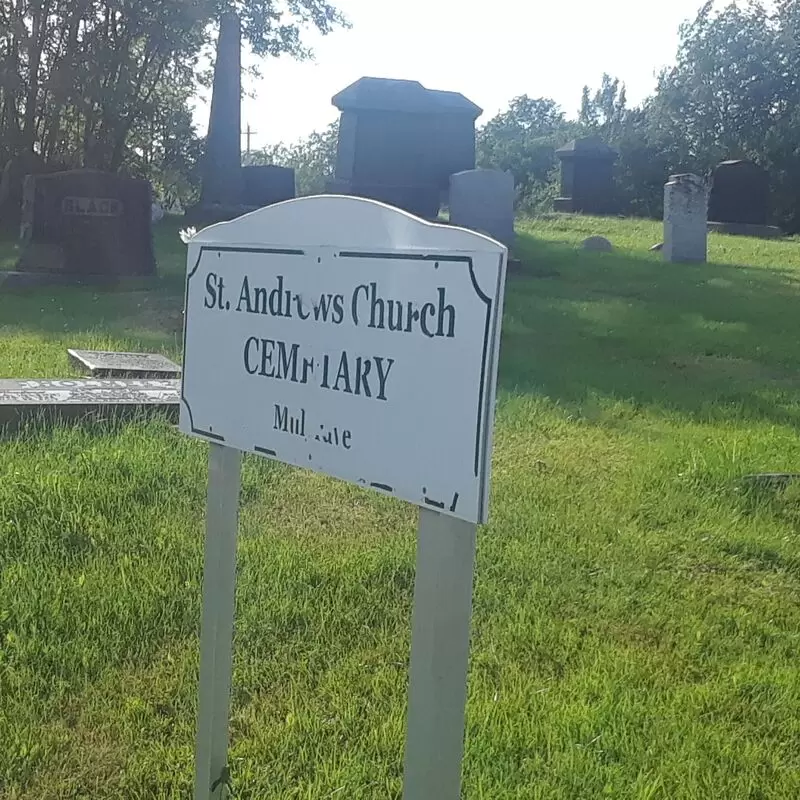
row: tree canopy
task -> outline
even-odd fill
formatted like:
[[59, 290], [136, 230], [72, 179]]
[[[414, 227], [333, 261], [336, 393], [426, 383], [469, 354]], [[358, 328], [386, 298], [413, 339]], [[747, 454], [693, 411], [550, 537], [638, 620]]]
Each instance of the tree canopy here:
[[241, 15], [244, 38], [256, 55], [288, 54], [303, 59], [311, 53], [301, 38], [303, 30], [313, 28], [324, 34], [347, 22], [335, 8], [323, 0], [0, 0], [0, 156], [3, 162], [20, 151], [34, 150], [47, 160], [70, 166], [85, 166], [116, 170], [124, 166], [128, 171], [164, 181], [186, 180], [200, 148], [192, 127], [189, 102], [203, 76], [200, 59], [213, 40], [217, 21], [223, 12], [232, 8]]
[[[202, 144], [193, 129], [189, 104], [198, 84], [209, 77], [203, 68], [221, 13], [232, 8], [241, 15], [243, 35], [255, 55], [310, 56], [302, 34], [308, 28], [325, 34], [348, 23], [326, 0], [0, 0], [0, 164], [16, 153], [33, 149], [53, 163], [124, 170], [150, 178], [161, 195], [188, 193]], [[630, 107], [623, 82], [606, 74], [596, 90], [584, 86], [578, 116], [571, 120], [553, 99], [522, 95], [477, 131], [477, 163], [513, 172], [522, 208], [547, 209], [558, 190], [557, 148], [574, 138], [595, 133], [620, 151], [616, 177], [620, 209], [635, 214], [660, 215], [664, 184], [669, 174], [689, 171], [707, 175], [721, 160], [740, 157], [755, 160], [770, 172], [776, 221], [792, 232], [800, 230], [800, 52], [800, 0], [780, 0], [768, 7], [754, 0], [733, 2], [718, 11], [710, 0], [681, 29], [674, 65], [660, 73], [653, 95], [635, 107]], [[334, 167], [337, 131], [335, 124], [292, 145], [276, 145], [248, 155], [250, 163], [278, 163], [295, 167], [301, 193], [322, 191]]]
[[570, 123], [552, 99], [514, 98], [508, 109], [487, 123], [479, 133], [479, 159], [481, 164], [513, 171], [523, 202], [537, 208], [554, 193], [555, 148], [578, 135], [598, 134], [621, 152], [617, 169], [621, 208], [632, 213], [659, 215], [667, 175], [679, 172], [709, 173], [722, 159], [750, 158], [770, 171], [776, 220], [789, 230], [800, 230], [800, 50], [800, 0], [782, 0], [769, 10], [759, 2], [734, 2], [717, 12], [708, 0], [693, 19], [682, 26], [675, 64], [660, 74], [655, 93], [636, 108], [629, 108], [624, 86], [618, 79], [605, 75], [600, 88], [593, 92], [585, 86], [578, 120]]

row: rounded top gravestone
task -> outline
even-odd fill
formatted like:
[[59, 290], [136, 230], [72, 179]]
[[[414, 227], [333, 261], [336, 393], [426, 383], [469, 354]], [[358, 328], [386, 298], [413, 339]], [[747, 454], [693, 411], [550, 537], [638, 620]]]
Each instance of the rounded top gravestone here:
[[611, 242], [603, 236], [592, 236], [583, 240], [581, 247], [585, 250], [595, 252], [612, 252], [614, 248]]

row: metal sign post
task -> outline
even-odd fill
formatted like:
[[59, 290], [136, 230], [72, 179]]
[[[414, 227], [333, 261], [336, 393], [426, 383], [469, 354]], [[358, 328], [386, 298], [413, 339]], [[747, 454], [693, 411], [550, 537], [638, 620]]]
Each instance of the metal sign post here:
[[472, 595], [473, 570], [476, 542], [476, 525], [421, 508], [417, 539], [416, 571], [412, 620], [412, 635], [404, 777], [404, 800], [458, 800], [460, 794]]
[[200, 665], [200, 684], [195, 765], [195, 800], [206, 800], [224, 798], [228, 780], [227, 750], [232, 661], [232, 649], [235, 597], [238, 510], [241, 476], [241, 452], [212, 442], [209, 449], [207, 515], [204, 562]]

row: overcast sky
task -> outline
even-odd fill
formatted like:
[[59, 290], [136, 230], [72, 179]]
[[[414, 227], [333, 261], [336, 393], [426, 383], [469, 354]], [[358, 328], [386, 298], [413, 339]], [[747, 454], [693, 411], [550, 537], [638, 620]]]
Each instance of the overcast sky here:
[[[329, 101], [334, 94], [362, 76], [415, 79], [429, 88], [459, 91], [484, 109], [479, 125], [504, 108], [512, 97], [523, 94], [552, 97], [572, 116], [578, 109], [583, 85], [598, 86], [604, 70], [626, 82], [630, 100], [637, 102], [654, 90], [656, 72], [674, 60], [680, 23], [696, 14], [703, 0], [565, 0], [556, 3], [537, 0], [493, 0], [473, 3], [454, 0], [333, 0], [351, 21], [353, 28], [323, 37], [308, 35], [306, 41], [315, 48], [315, 61], [299, 63], [287, 58], [265, 60], [261, 63], [262, 79], [245, 87], [255, 93], [255, 99], [244, 99], [241, 128], [251, 124], [253, 148], [280, 141], [291, 142], [335, 120], [337, 113]], [[200, 102], [195, 112], [199, 130], [206, 130], [208, 107]]]

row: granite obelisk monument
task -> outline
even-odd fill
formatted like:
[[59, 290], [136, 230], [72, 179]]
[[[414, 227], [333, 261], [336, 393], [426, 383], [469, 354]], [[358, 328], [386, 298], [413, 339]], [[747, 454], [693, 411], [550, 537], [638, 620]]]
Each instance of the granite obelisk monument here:
[[194, 211], [208, 221], [236, 216], [238, 207], [242, 206], [241, 131], [241, 25], [239, 16], [234, 12], [228, 12], [221, 16], [214, 75], [210, 114], [202, 172], [202, 187], [199, 207]]
[[296, 197], [295, 174], [292, 168], [262, 163], [243, 167], [241, 159], [241, 57], [242, 35], [240, 17], [234, 12], [226, 12], [220, 19], [209, 123], [206, 140], [206, 150], [202, 166], [202, 185], [199, 203], [187, 211], [187, 220], [202, 226], [225, 220], [229, 220], [259, 208]]

